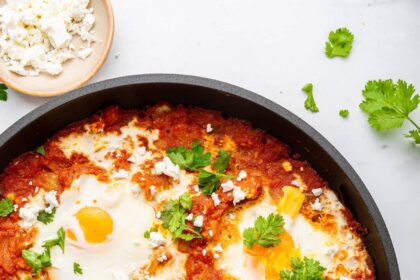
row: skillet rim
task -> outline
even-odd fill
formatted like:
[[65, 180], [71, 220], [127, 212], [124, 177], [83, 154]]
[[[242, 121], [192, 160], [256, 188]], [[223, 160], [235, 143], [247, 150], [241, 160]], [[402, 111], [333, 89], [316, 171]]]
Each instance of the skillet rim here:
[[260, 106], [289, 121], [290, 123], [309, 137], [332, 158], [342, 171], [349, 179], [364, 202], [373, 221], [376, 231], [383, 246], [389, 273], [390, 279], [400, 280], [400, 273], [395, 251], [387, 227], [379, 210], [370, 193], [361, 179], [356, 172], [348, 162], [334, 146], [316, 130], [307, 123], [291, 112], [280, 105], [264, 97], [246, 89], [227, 83], [212, 79], [189, 75], [173, 74], [162, 74], [144, 74], [124, 76], [105, 80], [90, 84], [64, 95], [56, 97], [31, 111], [17, 121], [4, 131], [0, 136], [0, 148], [28, 125], [45, 114], [71, 101], [96, 92], [113, 88], [138, 84], [178, 84], [202, 87], [212, 89], [238, 97]]

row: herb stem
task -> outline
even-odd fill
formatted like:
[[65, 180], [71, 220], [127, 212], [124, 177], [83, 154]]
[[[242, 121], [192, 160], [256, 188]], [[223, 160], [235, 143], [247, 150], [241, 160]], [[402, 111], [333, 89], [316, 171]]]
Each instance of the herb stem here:
[[413, 124], [417, 129], [418, 130], [420, 131], [420, 127], [408, 116], [406, 116], [407, 120]]

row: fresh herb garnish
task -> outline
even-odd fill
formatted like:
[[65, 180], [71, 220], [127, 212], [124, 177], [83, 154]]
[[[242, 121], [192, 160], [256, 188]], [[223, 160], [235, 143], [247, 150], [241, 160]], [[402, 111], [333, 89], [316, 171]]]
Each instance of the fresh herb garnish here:
[[216, 159], [213, 163], [213, 166], [217, 173], [224, 173], [226, 170], [229, 164], [230, 158], [231, 160], [231, 155], [227, 152], [223, 150], [220, 150]]
[[45, 224], [48, 224], [52, 222], [56, 211], [55, 207], [50, 214], [49, 212], [48, 214], [45, 210], [43, 210], [38, 213], [37, 220]]
[[346, 28], [340, 28], [335, 31], [331, 31], [329, 34], [328, 40], [330, 40], [326, 42], [325, 52], [328, 58], [340, 57], [346, 57], [349, 55], [352, 48], [352, 45], [354, 38], [353, 34]]
[[204, 170], [201, 170], [198, 175], [199, 182], [198, 185], [202, 190], [205, 195], [210, 195], [218, 189], [221, 184], [220, 179], [223, 178], [230, 178], [233, 176], [223, 174], [226, 170], [228, 166], [231, 157], [229, 153], [223, 150], [220, 150], [216, 159], [213, 163], [213, 167], [216, 171], [215, 173]]
[[51, 266], [51, 261], [50, 250], [55, 246], [59, 246], [64, 254], [65, 230], [61, 227], [57, 232], [57, 238], [55, 239], [45, 241], [42, 246], [44, 249], [44, 253], [38, 253], [31, 250], [23, 249], [21, 255], [26, 260], [27, 264], [33, 268], [33, 275], [36, 275], [42, 268]]
[[347, 118], [349, 115], [349, 110], [345, 109], [343, 109], [339, 111], [339, 115], [343, 118]]
[[2, 83], [0, 83], [0, 101], [7, 101], [8, 97], [7, 92], [6, 90], [8, 89], [6, 85]]
[[276, 214], [270, 213], [267, 218], [260, 216], [256, 219], [254, 223], [254, 227], [247, 228], [243, 232], [244, 242], [243, 240], [244, 245], [251, 248], [256, 244], [265, 247], [269, 247], [280, 243], [281, 241], [279, 235], [284, 232], [284, 221], [282, 216]]
[[204, 148], [197, 139], [192, 144], [191, 151], [182, 146], [174, 147], [167, 149], [167, 155], [173, 163], [178, 165], [182, 169], [193, 171], [197, 171], [199, 168], [204, 167], [210, 164], [210, 160], [211, 154], [208, 152], [203, 155]]
[[401, 127], [405, 120], [407, 120], [416, 128], [405, 135], [408, 138], [412, 138], [416, 144], [420, 144], [420, 127], [408, 115], [415, 110], [420, 102], [420, 98], [419, 95], [415, 94], [415, 89], [413, 85], [408, 85], [405, 81], [399, 80], [395, 83], [391, 80], [379, 80], [369, 81], [366, 85], [362, 93], [365, 100], [359, 105], [362, 110], [368, 114], [368, 122], [373, 128], [379, 131]]
[[315, 102], [313, 95], [313, 87], [312, 83], [307, 83], [302, 89], [307, 95], [304, 105], [306, 109], [314, 113], [319, 112], [319, 110]]
[[5, 217], [12, 213], [14, 210], [14, 205], [12, 200], [8, 198], [5, 198], [0, 200], [0, 217]]
[[280, 275], [281, 280], [324, 280], [323, 272], [327, 269], [322, 267], [319, 261], [314, 260], [306, 257], [302, 260], [292, 256], [291, 263], [291, 270], [281, 270]]
[[144, 238], [149, 239], [150, 237], [150, 233], [152, 232], [156, 232], [158, 231], [156, 227], [153, 227], [148, 230], [144, 232]]
[[192, 206], [192, 199], [189, 193], [184, 193], [177, 199], [173, 200], [169, 200], [163, 207], [160, 218], [162, 222], [163, 227], [171, 232], [173, 239], [179, 238], [184, 240], [189, 241], [195, 238], [201, 238], [201, 234], [193, 228], [187, 225], [186, 224], [185, 220], [188, 215], [186, 210], [190, 210]]
[[40, 145], [42, 146], [40, 146], [36, 149], [36, 153], [40, 154], [41, 155], [45, 155], [46, 153], [44, 146]]
[[78, 275], [82, 275], [83, 273], [83, 271], [79, 263], [75, 262], [73, 264], [73, 268], [74, 274]]

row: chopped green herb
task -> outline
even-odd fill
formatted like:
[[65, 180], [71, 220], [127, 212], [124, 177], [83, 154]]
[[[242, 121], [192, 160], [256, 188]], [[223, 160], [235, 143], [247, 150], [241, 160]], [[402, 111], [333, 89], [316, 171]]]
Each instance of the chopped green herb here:
[[343, 109], [339, 111], [339, 115], [343, 118], [347, 118], [349, 115], [349, 110], [345, 109]]
[[326, 52], [327, 57], [331, 58], [338, 57], [346, 57], [349, 55], [352, 48], [352, 45], [354, 38], [353, 34], [346, 28], [340, 28], [335, 31], [331, 31], [329, 34], [328, 40], [330, 40], [326, 42], [325, 54]]
[[73, 264], [73, 268], [74, 274], [78, 275], [82, 275], [83, 273], [83, 271], [79, 263], [75, 262]]
[[198, 184], [199, 186], [202, 190], [205, 195], [209, 195], [216, 191], [219, 187], [221, 184], [219, 178], [220, 177], [216, 174], [202, 169], [198, 175], [199, 182]]
[[12, 213], [14, 210], [14, 205], [12, 200], [8, 198], [5, 198], [0, 200], [0, 217], [5, 217]]
[[175, 164], [179, 165], [180, 168], [192, 171], [197, 171], [198, 168], [206, 166], [210, 164], [210, 160], [211, 154], [208, 152], [203, 155], [204, 148], [197, 139], [192, 144], [191, 151], [182, 146], [169, 148], [167, 151], [167, 155], [171, 160]]
[[319, 261], [314, 260], [306, 257], [302, 260], [292, 256], [291, 263], [291, 270], [284, 270], [280, 272], [280, 279], [283, 280], [323, 280], [326, 278], [322, 275], [327, 268], [322, 267]]
[[374, 80], [367, 83], [362, 93], [365, 100], [359, 105], [362, 110], [368, 114], [368, 122], [373, 128], [379, 131], [401, 127], [404, 121], [408, 121], [416, 128], [405, 135], [408, 138], [412, 138], [416, 144], [420, 144], [419, 136], [420, 132], [420, 127], [410, 118], [409, 114], [415, 110], [420, 102], [420, 98], [419, 95], [415, 94], [415, 89], [413, 85], [408, 85], [405, 81], [399, 80], [395, 83], [391, 80]]
[[0, 101], [7, 101], [8, 97], [7, 91], [6, 90], [8, 89], [6, 85], [2, 83], [0, 83]]
[[48, 213], [44, 210], [43, 210], [38, 213], [37, 220], [45, 224], [48, 224], [52, 222], [56, 211], [55, 207], [52, 211], [52, 213]]
[[231, 157], [229, 153], [223, 150], [220, 150], [216, 159], [213, 164], [213, 166], [215, 169], [217, 173], [224, 173], [226, 170], [229, 164], [229, 162]]
[[156, 227], [152, 227], [152, 228], [144, 232], [144, 238], [149, 239], [150, 237], [150, 233], [153, 232], [157, 232], [157, 228]]
[[314, 113], [319, 112], [319, 110], [315, 102], [313, 94], [313, 87], [312, 83], [307, 83], [302, 89], [307, 95], [304, 105], [306, 109]]
[[243, 242], [246, 247], [252, 248], [256, 244], [265, 247], [269, 247], [280, 243], [281, 241], [279, 235], [284, 232], [284, 222], [283, 217], [277, 214], [275, 216], [272, 212], [267, 218], [260, 216], [256, 219], [254, 223], [254, 227], [247, 228], [243, 232], [244, 241]]
[[186, 224], [185, 220], [188, 215], [187, 210], [191, 209], [192, 205], [192, 199], [189, 193], [184, 193], [177, 199], [168, 201], [164, 206], [160, 217], [163, 227], [171, 232], [173, 239], [179, 238], [184, 240], [189, 241], [195, 238], [201, 238], [201, 234], [191, 227]]
[[65, 232], [62, 226], [57, 232], [57, 238], [55, 239], [45, 241], [42, 246], [44, 249], [44, 253], [37, 253], [31, 250], [23, 249], [21, 253], [23, 258], [26, 260], [27, 264], [33, 268], [33, 274], [36, 275], [42, 268], [51, 266], [51, 261], [50, 250], [55, 246], [59, 246], [64, 254], [64, 250]]
[[39, 146], [36, 150], [37, 153], [41, 155], [45, 155], [46, 153], [44, 146]]

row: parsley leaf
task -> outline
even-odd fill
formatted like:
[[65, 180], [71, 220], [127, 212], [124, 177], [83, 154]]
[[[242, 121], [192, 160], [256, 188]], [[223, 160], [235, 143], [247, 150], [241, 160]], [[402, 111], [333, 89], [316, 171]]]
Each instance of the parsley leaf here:
[[199, 174], [198, 175], [199, 182], [198, 184], [199, 186], [202, 190], [205, 195], [209, 195], [216, 191], [218, 189], [221, 184], [217, 175], [217, 174], [205, 170], [201, 170]]
[[347, 118], [349, 115], [349, 110], [345, 109], [343, 109], [339, 111], [339, 115], [343, 118]]
[[354, 39], [354, 35], [346, 28], [340, 28], [335, 31], [331, 31], [329, 34], [328, 40], [330, 40], [326, 42], [325, 52], [328, 58], [340, 57], [346, 57], [349, 55], [352, 48], [352, 44]]
[[280, 272], [280, 276], [281, 280], [324, 280], [323, 272], [327, 269], [323, 267], [319, 262], [309, 258], [305, 257], [301, 260], [295, 257], [292, 257], [291, 262], [291, 270], [284, 270]]
[[[179, 198], [174, 200], [170, 200], [164, 205], [162, 210], [160, 219], [162, 222], [163, 227], [171, 232], [173, 239], [179, 238], [184, 240], [189, 241], [195, 238], [201, 238], [201, 234], [191, 227], [185, 224], [185, 220], [188, 215], [186, 212], [192, 207], [192, 199], [189, 193], [183, 193]], [[189, 233], [183, 233], [187, 231]]]
[[243, 232], [244, 241], [243, 242], [246, 247], [252, 248], [256, 244], [260, 245], [264, 247], [269, 247], [280, 243], [281, 241], [279, 235], [284, 232], [284, 222], [283, 217], [277, 214], [275, 216], [272, 212], [266, 219], [260, 216], [256, 219], [254, 223], [254, 227], [247, 228]]
[[184, 169], [192, 171], [196, 171], [199, 167], [204, 167], [210, 164], [210, 160], [211, 154], [208, 152], [203, 155], [204, 148], [197, 139], [192, 144], [191, 151], [182, 146], [169, 148], [167, 151], [167, 155], [171, 160], [175, 164], [179, 165], [181, 169]]
[[226, 170], [229, 164], [229, 162], [231, 157], [229, 153], [223, 150], [220, 150], [216, 159], [213, 164], [213, 166], [215, 169], [217, 173], [224, 173]]
[[40, 154], [41, 155], [45, 155], [46, 153], [44, 146], [40, 145], [42, 146], [40, 146], [36, 149], [36, 153]]
[[51, 261], [50, 250], [55, 246], [59, 246], [64, 254], [64, 250], [65, 232], [62, 226], [57, 232], [57, 238], [55, 239], [45, 241], [42, 246], [44, 249], [44, 253], [38, 253], [27, 249], [23, 249], [21, 253], [22, 257], [26, 260], [27, 264], [33, 268], [33, 274], [37, 274], [42, 268], [51, 266]]
[[420, 97], [416, 93], [413, 85], [408, 85], [405, 81], [399, 80], [395, 83], [391, 80], [379, 80], [369, 81], [366, 85], [362, 93], [365, 99], [359, 106], [362, 110], [368, 114], [368, 122], [373, 128], [379, 131], [401, 127], [406, 120], [413, 124], [416, 129], [409, 132], [408, 137], [413, 138], [416, 144], [418, 144], [418, 135], [420, 132], [420, 128], [409, 116], [410, 113], [415, 110], [420, 102]]
[[73, 268], [74, 274], [78, 275], [82, 275], [83, 273], [83, 271], [79, 263], [75, 262], [73, 264]]
[[2, 83], [0, 83], [0, 101], [7, 101], [8, 97], [7, 92], [6, 90], [8, 89], [6, 85]]
[[313, 95], [313, 84], [311, 83], [307, 83], [302, 89], [307, 95], [304, 105], [306, 109], [314, 113], [319, 112], [319, 110], [315, 102]]
[[0, 200], [0, 217], [6, 217], [14, 211], [14, 207], [13, 202], [11, 199], [7, 198]]
[[415, 144], [420, 144], [420, 130], [413, 130], [409, 131], [409, 133], [404, 136], [408, 138], [413, 138]]
[[44, 210], [43, 210], [38, 213], [37, 220], [45, 224], [48, 224], [52, 222], [56, 211], [55, 207], [52, 211], [52, 213], [48, 213]]

